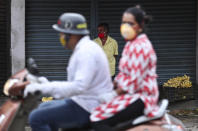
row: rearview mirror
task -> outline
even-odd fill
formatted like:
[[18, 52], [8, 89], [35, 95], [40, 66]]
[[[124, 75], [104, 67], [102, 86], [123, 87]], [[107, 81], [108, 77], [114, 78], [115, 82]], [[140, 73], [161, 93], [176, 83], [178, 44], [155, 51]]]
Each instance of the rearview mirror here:
[[38, 67], [34, 59], [32, 58], [28, 58], [27, 63], [27, 68], [30, 73], [36, 75], [38, 75], [39, 71], [38, 73]]

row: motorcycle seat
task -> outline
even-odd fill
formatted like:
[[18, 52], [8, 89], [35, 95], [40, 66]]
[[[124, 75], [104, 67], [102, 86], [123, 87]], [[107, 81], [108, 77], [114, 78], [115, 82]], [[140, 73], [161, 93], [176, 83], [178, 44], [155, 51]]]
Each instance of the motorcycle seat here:
[[140, 116], [134, 120], [132, 121], [132, 125], [136, 125], [147, 122], [153, 120], [159, 119], [163, 117], [166, 112], [166, 110], [168, 106], [168, 100], [167, 99], [163, 99], [160, 106], [158, 111], [157, 112], [155, 117], [150, 118], [144, 115]]
[[[167, 99], [163, 99], [160, 105], [158, 112], [156, 113], [157, 115], [153, 118], [149, 118], [144, 115], [140, 116], [133, 120], [129, 120], [125, 122], [120, 123], [117, 125], [113, 127], [115, 128], [111, 129], [116, 131], [119, 130], [124, 130], [128, 128], [128, 127], [135, 126], [140, 124], [145, 123], [149, 121], [158, 119], [162, 118], [165, 113], [168, 106], [168, 101]], [[71, 129], [67, 129], [67, 130], [68, 131], [78, 131], [76, 130], [83, 131], [89, 131], [93, 130], [89, 127], [85, 127], [87, 128], [82, 128], [76, 129], [78, 128]], [[66, 130], [62, 130], [62, 131], [66, 131]]]

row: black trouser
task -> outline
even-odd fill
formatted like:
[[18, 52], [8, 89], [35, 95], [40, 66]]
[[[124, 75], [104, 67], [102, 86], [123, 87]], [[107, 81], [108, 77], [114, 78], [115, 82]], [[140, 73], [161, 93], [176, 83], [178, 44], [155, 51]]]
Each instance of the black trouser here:
[[144, 105], [144, 104], [141, 99], [139, 99], [134, 102], [135, 103], [130, 104], [127, 108], [119, 112], [113, 116], [107, 119], [101, 121], [95, 122], [92, 123], [92, 125], [95, 131], [112, 131], [114, 130], [110, 127], [112, 127], [122, 122], [124, 122], [128, 120], [137, 118], [138, 116], [143, 115]]

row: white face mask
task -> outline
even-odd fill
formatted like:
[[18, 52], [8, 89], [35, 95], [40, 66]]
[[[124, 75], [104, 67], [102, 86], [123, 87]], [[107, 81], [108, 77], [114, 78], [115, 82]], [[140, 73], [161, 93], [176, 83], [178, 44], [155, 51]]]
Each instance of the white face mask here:
[[125, 24], [121, 24], [120, 30], [122, 37], [126, 40], [130, 40], [134, 39], [137, 35], [136, 31], [135, 31], [131, 25], [127, 23], [123, 23]]

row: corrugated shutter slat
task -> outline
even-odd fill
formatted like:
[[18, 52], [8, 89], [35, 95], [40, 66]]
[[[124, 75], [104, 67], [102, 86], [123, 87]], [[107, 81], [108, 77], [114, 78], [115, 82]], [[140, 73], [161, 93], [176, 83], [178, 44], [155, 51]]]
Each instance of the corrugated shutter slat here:
[[196, 28], [196, 0], [159, 0], [121, 0], [123, 1], [117, 0], [99, 0], [99, 22], [106, 22], [110, 24], [110, 35], [114, 38], [119, 41], [119, 53], [121, 56], [121, 52], [124, 46], [124, 41], [121, 37], [119, 32], [122, 14], [125, 9], [129, 7], [134, 5], [139, 4], [146, 10], [147, 14], [151, 14], [153, 17], [153, 21], [148, 27], [148, 35], [152, 42], [157, 53], [158, 59], [158, 65], [157, 72], [159, 76], [158, 81], [161, 86], [164, 81], [176, 76], [180, 76], [186, 74], [190, 76], [193, 83], [195, 83], [196, 61]]
[[52, 27], [53, 24], [57, 23], [58, 18], [62, 13], [67, 12], [77, 12], [83, 14], [86, 18], [88, 23], [89, 23], [90, 15], [90, 0], [81, 0], [80, 3], [76, 1], [72, 0], [26, 0], [26, 41], [25, 39], [26, 45], [26, 57], [33, 57], [36, 61], [38, 65], [41, 75], [48, 77], [51, 80], [65, 80], [66, 74], [66, 68], [71, 51], [67, 50], [64, 50], [59, 41], [59, 33], [53, 30]]

